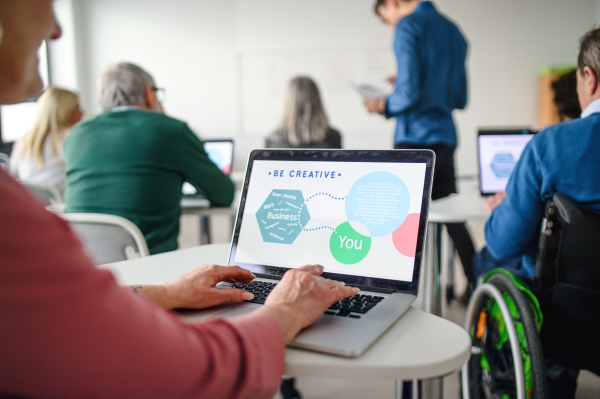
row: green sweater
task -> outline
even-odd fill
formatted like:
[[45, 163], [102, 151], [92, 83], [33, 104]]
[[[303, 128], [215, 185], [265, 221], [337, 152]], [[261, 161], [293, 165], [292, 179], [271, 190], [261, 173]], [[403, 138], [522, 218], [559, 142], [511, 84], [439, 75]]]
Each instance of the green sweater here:
[[103, 213], [121, 216], [135, 223], [144, 235], [151, 254], [159, 253], [178, 249], [177, 241], [181, 211], [182, 185], [186, 180], [203, 193], [213, 206], [230, 206], [234, 196], [234, 186], [230, 179], [209, 159], [200, 140], [185, 123], [160, 113], [143, 110], [128, 110], [126, 111], [106, 112], [88, 121], [76, 125], [67, 137], [65, 143], [66, 171], [66, 185], [65, 200], [67, 212]]

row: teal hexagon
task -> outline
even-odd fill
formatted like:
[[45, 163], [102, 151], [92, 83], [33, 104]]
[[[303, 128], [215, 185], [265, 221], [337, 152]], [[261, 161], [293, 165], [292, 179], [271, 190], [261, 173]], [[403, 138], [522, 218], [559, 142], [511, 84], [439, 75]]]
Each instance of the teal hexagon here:
[[292, 244], [298, 236], [310, 219], [310, 215], [305, 203], [301, 190], [284, 190], [274, 189], [269, 195], [256, 213], [256, 216], [263, 240], [265, 242], [284, 244]]

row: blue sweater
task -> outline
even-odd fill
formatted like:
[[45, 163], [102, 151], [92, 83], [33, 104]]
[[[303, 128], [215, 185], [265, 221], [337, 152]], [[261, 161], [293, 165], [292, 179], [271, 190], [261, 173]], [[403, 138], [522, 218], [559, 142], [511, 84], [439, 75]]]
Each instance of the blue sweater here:
[[388, 118], [395, 117], [397, 121], [395, 136], [395, 144], [406, 144], [421, 145], [444, 144], [453, 146], [457, 144], [456, 131], [451, 113], [453, 109], [463, 109], [467, 102], [467, 87], [465, 65], [467, 43], [457, 27], [437, 11], [431, 2], [423, 2], [417, 8], [414, 13], [400, 20], [396, 28], [394, 48], [397, 59], [397, 79], [393, 93], [388, 97], [384, 114]]
[[584, 119], [579, 119], [554, 125], [537, 134], [527, 145], [509, 180], [507, 187], [507, 196], [494, 211], [485, 227], [485, 235], [489, 251], [497, 258], [504, 259], [523, 255], [524, 272], [533, 277], [537, 252], [537, 239], [545, 201], [555, 194], [560, 193], [567, 195], [580, 207], [600, 214], [600, 157], [598, 153], [600, 146], [600, 113], [596, 113]]

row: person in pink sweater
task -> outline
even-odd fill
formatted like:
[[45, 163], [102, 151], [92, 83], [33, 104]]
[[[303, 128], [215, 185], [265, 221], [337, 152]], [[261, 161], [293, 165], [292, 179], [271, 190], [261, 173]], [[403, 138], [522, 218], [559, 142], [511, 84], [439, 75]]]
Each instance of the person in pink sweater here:
[[[21, 186], [4, 173], [0, 171], [0, 396], [43, 398], [95, 397], [192, 398], [271, 398], [277, 390], [284, 367], [284, 345], [339, 299], [356, 294], [357, 289], [320, 277], [321, 267], [316, 265], [289, 271], [269, 296], [264, 306], [254, 313], [234, 319], [187, 324], [163, 309], [182, 308], [202, 308], [228, 301], [243, 300], [249, 294], [237, 289], [217, 290], [215, 286], [218, 281], [250, 282], [254, 277], [250, 272], [235, 266], [202, 266], [166, 284], [141, 286], [137, 294], [129, 287], [119, 286], [110, 272], [95, 268], [67, 224], [59, 218], [43, 209]], [[14, 103], [39, 93], [43, 86], [37, 70], [37, 51], [43, 40], [59, 39], [61, 32], [53, 13], [51, 0], [0, 0], [0, 104]]]

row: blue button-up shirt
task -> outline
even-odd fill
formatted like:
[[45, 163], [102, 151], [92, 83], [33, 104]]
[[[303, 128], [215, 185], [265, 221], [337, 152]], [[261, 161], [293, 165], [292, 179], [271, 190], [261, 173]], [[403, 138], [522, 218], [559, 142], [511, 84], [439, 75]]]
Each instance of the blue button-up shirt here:
[[557, 124], [538, 133], [526, 146], [507, 184], [507, 196], [493, 212], [485, 227], [485, 236], [489, 251], [497, 258], [506, 259], [523, 255], [523, 269], [529, 278], [533, 278], [537, 251], [537, 239], [545, 201], [558, 192], [570, 197], [578, 206], [600, 214], [600, 158], [597, 151], [600, 146], [600, 99], [586, 108], [582, 114], [583, 118]]
[[451, 115], [452, 110], [465, 108], [467, 100], [467, 86], [465, 66], [467, 43], [457, 27], [437, 11], [431, 2], [423, 2], [416, 9], [414, 13], [401, 19], [397, 24], [394, 44], [394, 48], [397, 59], [397, 79], [393, 93], [388, 97], [384, 114], [388, 118], [395, 117], [397, 121], [395, 136], [395, 144], [403, 143], [417, 145], [445, 144], [453, 146], [457, 144], [456, 129]]

